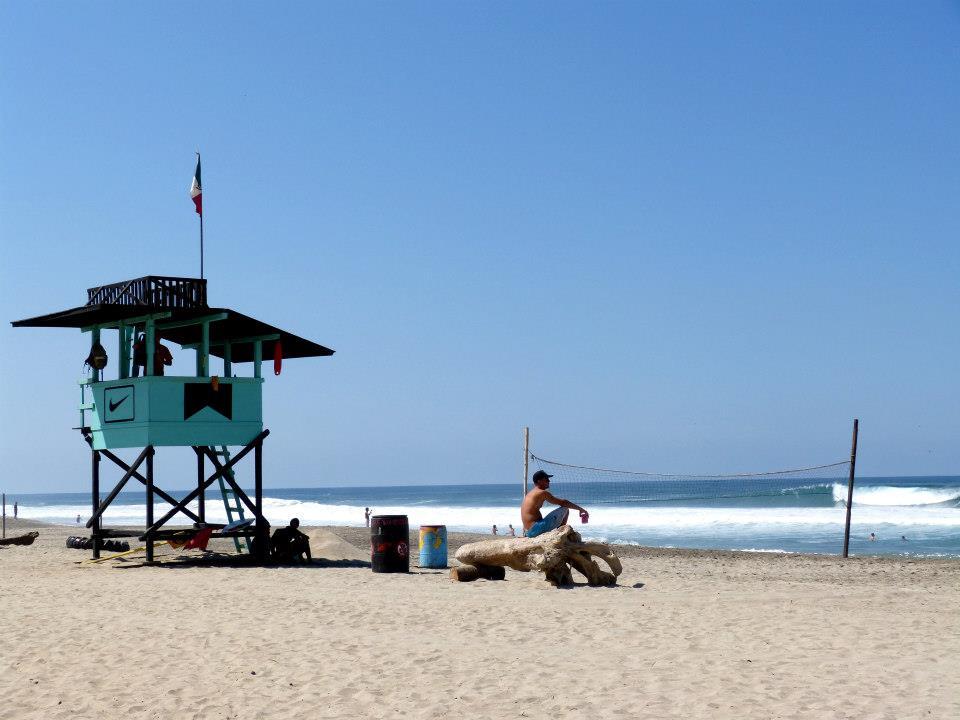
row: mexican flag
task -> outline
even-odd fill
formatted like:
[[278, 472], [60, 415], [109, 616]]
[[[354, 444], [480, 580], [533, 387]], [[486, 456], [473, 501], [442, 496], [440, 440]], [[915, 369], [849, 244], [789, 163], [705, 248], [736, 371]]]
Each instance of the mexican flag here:
[[190, 196], [195, 205], [196, 213], [202, 216], [202, 197], [201, 174], [201, 168], [200, 157], [198, 153], [198, 158], [195, 172], [190, 191]]

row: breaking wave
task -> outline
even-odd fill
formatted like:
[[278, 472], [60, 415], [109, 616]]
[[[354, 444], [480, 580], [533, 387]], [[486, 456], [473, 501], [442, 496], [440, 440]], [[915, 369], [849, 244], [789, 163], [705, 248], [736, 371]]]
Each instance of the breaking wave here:
[[[854, 487], [853, 505], [883, 506], [892, 507], [911, 507], [929, 505], [960, 505], [960, 487], [953, 486], [941, 487], [910, 487], [884, 486], [874, 486]], [[847, 485], [835, 482], [832, 487], [834, 502], [845, 503], [847, 494]]]

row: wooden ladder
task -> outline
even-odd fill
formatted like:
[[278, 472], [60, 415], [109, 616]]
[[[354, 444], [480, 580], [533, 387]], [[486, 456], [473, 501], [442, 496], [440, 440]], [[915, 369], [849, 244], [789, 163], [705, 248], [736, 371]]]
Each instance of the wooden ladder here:
[[[228, 524], [245, 519], [243, 506], [233, 489], [221, 475], [218, 481], [224, 504]], [[248, 538], [232, 537], [237, 553], [250, 552]], [[228, 464], [231, 458], [227, 446], [221, 445], [219, 449], [211, 448], [217, 456], [222, 458], [224, 464]], [[225, 471], [232, 480], [237, 481], [231, 467]]]

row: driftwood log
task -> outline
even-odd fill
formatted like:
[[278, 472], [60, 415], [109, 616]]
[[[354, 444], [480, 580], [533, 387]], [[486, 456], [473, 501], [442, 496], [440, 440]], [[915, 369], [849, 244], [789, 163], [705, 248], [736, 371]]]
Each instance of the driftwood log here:
[[[621, 562], [615, 553], [604, 543], [586, 542], [569, 526], [564, 526], [534, 538], [513, 538], [484, 541], [464, 545], [457, 550], [455, 557], [459, 562], [475, 568], [485, 566], [507, 567], [520, 571], [542, 571], [550, 583], [556, 586], [573, 584], [572, 568], [585, 576], [590, 586], [616, 585], [616, 579], [622, 572]], [[609, 567], [609, 571], [603, 569], [594, 561], [592, 555], [602, 559]]]
[[0, 539], [0, 546], [20, 545], [22, 546], [27, 545], [31, 545], [39, 535], [39, 533], [35, 531], [18, 536], [4, 539]]
[[470, 582], [477, 579], [498, 580], [505, 580], [505, 568], [501, 566], [481, 565], [470, 565], [464, 564], [459, 566], [451, 568], [450, 575], [452, 579], [462, 582]]

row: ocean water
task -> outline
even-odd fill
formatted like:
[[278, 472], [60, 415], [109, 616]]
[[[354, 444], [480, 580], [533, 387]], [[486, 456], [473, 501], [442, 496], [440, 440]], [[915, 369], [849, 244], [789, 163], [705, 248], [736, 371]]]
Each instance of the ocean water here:
[[[640, 481], [629, 486], [583, 483], [551, 488], [557, 494], [585, 506], [590, 512], [589, 524], [581, 526], [574, 513], [575, 527], [586, 537], [614, 542], [666, 547], [836, 554], [842, 550], [846, 484], [830, 480], [807, 479], [801, 487], [777, 487], [759, 480], [754, 487], [740, 479], [726, 491], [718, 484], [711, 498], [678, 480], [665, 494], [663, 481]], [[407, 514], [411, 525], [444, 524], [453, 531], [490, 532], [493, 524], [505, 532], [510, 524], [519, 530], [520, 484], [502, 485], [475, 485], [265, 489], [265, 513], [273, 525], [284, 524], [294, 516], [307, 525], [362, 525], [366, 506], [376, 514]], [[858, 478], [852, 507], [851, 553], [859, 555], [895, 555], [960, 558], [960, 477]], [[14, 499], [19, 503], [20, 517], [73, 525], [78, 513], [85, 522], [90, 512], [90, 496], [86, 493], [8, 495], [8, 513]], [[104, 516], [107, 525], [144, 524], [144, 492], [122, 492]], [[225, 521], [223, 506], [213, 491], [206, 502], [209, 521]], [[156, 512], [161, 515], [168, 506], [158, 502]]]

